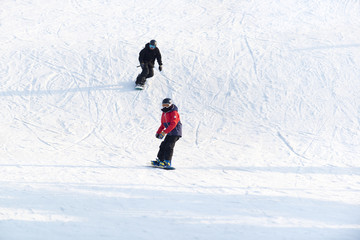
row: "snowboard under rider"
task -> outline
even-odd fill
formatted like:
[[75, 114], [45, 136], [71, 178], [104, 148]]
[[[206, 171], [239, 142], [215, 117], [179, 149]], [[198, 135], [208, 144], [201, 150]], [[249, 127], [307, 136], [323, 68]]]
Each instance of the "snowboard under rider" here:
[[163, 167], [170, 167], [174, 149], [176, 142], [181, 138], [182, 134], [182, 124], [180, 120], [180, 115], [179, 115], [177, 106], [173, 104], [172, 99], [166, 97], [162, 102], [162, 107], [161, 125], [158, 129], [156, 133], [156, 138], [162, 139], [166, 135], [165, 139], [161, 142], [157, 156], [157, 159], [154, 161], [152, 161], [152, 165], [157, 165]]
[[139, 60], [142, 71], [138, 76], [135, 83], [137, 85], [144, 86], [146, 82], [146, 79], [149, 78], [153, 77], [154, 73], [154, 69], [155, 59], [156, 59], [159, 65], [159, 71], [162, 71], [162, 62], [160, 50], [157, 47], [157, 42], [154, 40], [152, 40], [148, 43], [146, 43], [145, 47], [140, 51], [138, 60]]

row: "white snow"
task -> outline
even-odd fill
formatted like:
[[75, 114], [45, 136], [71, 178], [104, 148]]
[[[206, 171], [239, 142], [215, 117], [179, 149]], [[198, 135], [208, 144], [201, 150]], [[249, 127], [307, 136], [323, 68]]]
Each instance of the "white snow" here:
[[[298, 1], [294, 0], [179, 0], [134, 0], [130, 1], [102, 0], [31, 0], [1, 0], [0, 16], [0, 240], [129, 239], [171, 239], [312, 240], [360, 240], [360, 2], [355, 0]], [[154, 135], [160, 124], [161, 100], [170, 96], [179, 108], [183, 129], [183, 136], [176, 145], [173, 160], [176, 171], [167, 171], [146, 167], [156, 156], [160, 142]], [[146, 90], [141, 92], [133, 90], [134, 80], [139, 72], [138, 53], [150, 39], [156, 39], [163, 56], [163, 72], [156, 71]]]

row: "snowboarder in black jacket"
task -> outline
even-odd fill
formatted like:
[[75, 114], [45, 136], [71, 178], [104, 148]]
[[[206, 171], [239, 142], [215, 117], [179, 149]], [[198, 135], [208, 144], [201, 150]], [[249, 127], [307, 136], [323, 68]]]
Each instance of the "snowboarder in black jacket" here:
[[139, 56], [139, 60], [142, 71], [138, 76], [136, 80], [136, 86], [140, 85], [142, 87], [144, 86], [147, 78], [149, 78], [153, 77], [154, 73], [153, 67], [154, 69], [155, 59], [156, 59], [159, 65], [159, 71], [162, 71], [162, 63], [160, 50], [157, 47], [157, 42], [154, 40], [152, 40], [144, 46], [146, 47], [140, 51]]

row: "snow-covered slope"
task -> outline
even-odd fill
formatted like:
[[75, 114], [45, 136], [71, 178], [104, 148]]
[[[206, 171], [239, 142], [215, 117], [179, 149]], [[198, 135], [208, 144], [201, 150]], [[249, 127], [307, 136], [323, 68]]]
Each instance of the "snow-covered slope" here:
[[[315, 1], [275, 0], [259, 1], [213, 0], [91, 1], [79, 0], [63, 1], [47, 0], [21, 1], [1, 0], [0, 16], [0, 240], [37, 239], [227, 239], [360, 240], [360, 25], [360, 1]], [[161, 100], [170, 96], [179, 108], [184, 136], [176, 145], [173, 161], [176, 171], [166, 171], [145, 167], [156, 155], [160, 141], [153, 136], [160, 123]], [[156, 39], [163, 56], [164, 71], [156, 71], [147, 89], [141, 92], [132, 90], [138, 72], [138, 53], [150, 39]]]

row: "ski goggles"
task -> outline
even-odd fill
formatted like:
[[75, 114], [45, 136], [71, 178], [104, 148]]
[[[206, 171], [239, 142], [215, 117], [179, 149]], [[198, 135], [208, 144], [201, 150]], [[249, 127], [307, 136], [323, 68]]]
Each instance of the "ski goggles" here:
[[156, 46], [154, 45], [149, 44], [150, 49], [155, 49]]
[[167, 108], [171, 106], [171, 104], [165, 103], [166, 104], [162, 104], [163, 109], [164, 108]]

